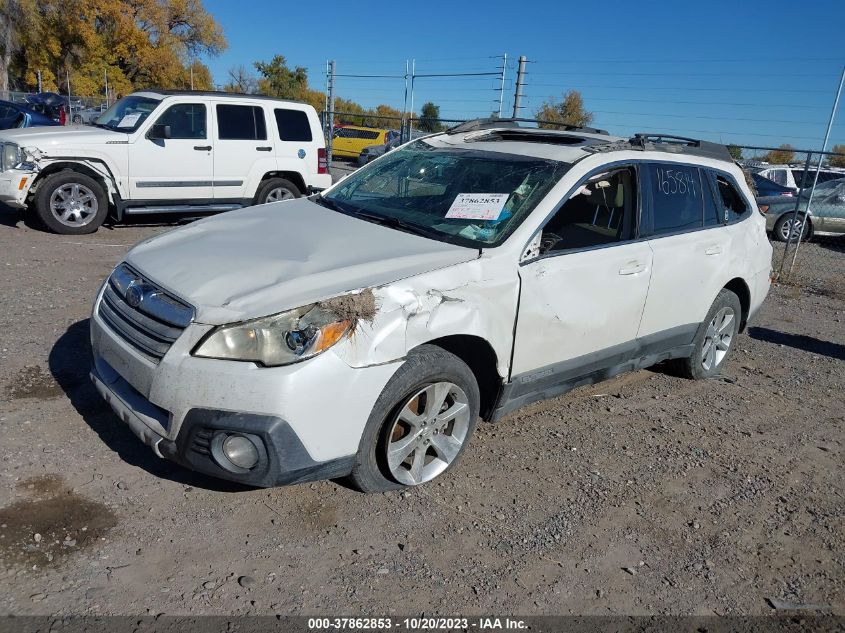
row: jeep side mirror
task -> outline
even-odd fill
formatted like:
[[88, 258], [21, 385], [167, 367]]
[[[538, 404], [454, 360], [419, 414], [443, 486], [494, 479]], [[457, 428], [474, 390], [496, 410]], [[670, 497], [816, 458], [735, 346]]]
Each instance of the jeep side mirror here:
[[153, 140], [164, 139], [170, 139], [172, 135], [171, 130], [171, 126], [162, 124], [154, 124], [151, 128], [148, 134], [148, 138]]

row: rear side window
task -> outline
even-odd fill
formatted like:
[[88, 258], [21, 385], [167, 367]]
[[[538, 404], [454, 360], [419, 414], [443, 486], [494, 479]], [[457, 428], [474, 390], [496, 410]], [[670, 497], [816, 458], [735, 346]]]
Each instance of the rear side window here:
[[258, 106], [235, 105], [229, 104], [216, 104], [216, 110], [217, 116], [218, 136], [221, 140], [267, 140], [267, 135], [263, 109]]
[[699, 170], [694, 167], [668, 163], [661, 163], [648, 165], [651, 184], [652, 216], [652, 233], [656, 235], [680, 232], [702, 228], [703, 198]]
[[732, 180], [721, 174], [713, 174], [716, 185], [716, 195], [717, 208], [719, 208], [724, 221], [730, 223], [738, 220], [745, 216], [748, 208], [743, 197]]
[[274, 113], [280, 139], [283, 141], [292, 141], [309, 142], [313, 140], [311, 129], [307, 115], [304, 111], [276, 108]]

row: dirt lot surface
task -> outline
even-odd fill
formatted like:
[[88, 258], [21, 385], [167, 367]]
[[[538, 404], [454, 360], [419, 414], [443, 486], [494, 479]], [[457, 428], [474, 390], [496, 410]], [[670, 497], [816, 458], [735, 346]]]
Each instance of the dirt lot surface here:
[[481, 424], [460, 466], [439, 483], [407, 492], [365, 496], [331, 481], [269, 490], [242, 489], [192, 473], [153, 456], [110, 411], [88, 381], [87, 317], [96, 288], [132, 243], [171, 227], [123, 227], [77, 238], [51, 235], [26, 227], [17, 214], [0, 210], [0, 585], [0, 613], [29, 614], [460, 614], [768, 614], [777, 606], [802, 606], [845, 615], [845, 557], [843, 464], [845, 361], [845, 297], [834, 292], [806, 292], [792, 286], [775, 287], [751, 332], [742, 336], [720, 379], [693, 383], [658, 370], [640, 371], [518, 411], [498, 425]]

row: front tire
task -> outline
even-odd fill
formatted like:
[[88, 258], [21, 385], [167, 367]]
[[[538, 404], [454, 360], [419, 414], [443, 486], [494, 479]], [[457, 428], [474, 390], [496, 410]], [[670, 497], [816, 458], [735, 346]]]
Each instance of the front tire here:
[[108, 200], [104, 189], [101, 184], [87, 175], [70, 170], [66, 170], [49, 175], [39, 183], [33, 201], [34, 211], [41, 223], [49, 230], [55, 233], [69, 235], [81, 235], [95, 232], [107, 217], [108, 211]]
[[270, 178], [262, 184], [256, 196], [256, 204], [262, 204], [297, 198], [301, 197], [302, 194], [298, 187], [289, 180], [282, 178]]
[[734, 346], [739, 330], [742, 313], [740, 301], [736, 294], [729, 290], [721, 289], [704, 320], [699, 327], [693, 342], [693, 352], [689, 358], [679, 359], [677, 366], [680, 374], [687, 378], [696, 379], [710, 378], [717, 375], [725, 360]]
[[440, 476], [455, 466], [469, 441], [479, 414], [480, 396], [476, 379], [469, 367], [457, 356], [435, 346], [423, 345], [409, 355], [405, 363], [390, 380], [376, 402], [361, 439], [355, 467], [350, 477], [352, 484], [363, 492], [381, 492], [426, 483]]
[[793, 213], [784, 213], [776, 222], [772, 232], [775, 240], [782, 242], [790, 241], [790, 232], [792, 242], [797, 241], [799, 232], [801, 230], [801, 241], [805, 240], [809, 237], [810, 231], [810, 222], [807, 221], [806, 215], [799, 213], [793, 226]]

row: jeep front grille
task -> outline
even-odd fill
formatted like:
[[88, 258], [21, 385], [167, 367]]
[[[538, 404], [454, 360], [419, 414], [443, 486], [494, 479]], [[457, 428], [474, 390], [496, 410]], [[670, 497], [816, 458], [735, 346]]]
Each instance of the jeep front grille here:
[[137, 350], [156, 363], [162, 358], [194, 317], [194, 309], [157, 286], [125, 264], [121, 264], [114, 270], [107, 283], [97, 309], [97, 314], [112, 331]]

